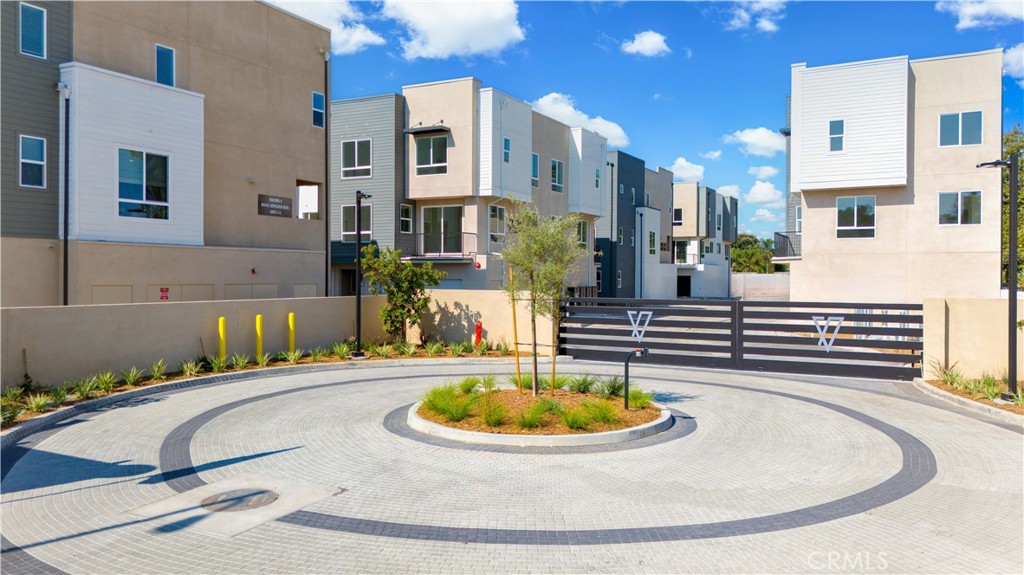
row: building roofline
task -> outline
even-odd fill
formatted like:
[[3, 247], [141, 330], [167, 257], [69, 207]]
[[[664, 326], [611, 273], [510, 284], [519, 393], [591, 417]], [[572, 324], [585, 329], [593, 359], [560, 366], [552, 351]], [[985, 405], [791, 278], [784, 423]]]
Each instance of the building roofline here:
[[[256, 0], [256, 2], [265, 6], [276, 10], [316, 27], [328, 32], [330, 38], [331, 29], [320, 24], [292, 12], [270, 2], [266, 0]], [[329, 51], [330, 47], [325, 48]]]
[[473, 76], [469, 76], [465, 77], [455, 78], [412, 84], [402, 85], [402, 89], [422, 87], [442, 84], [459, 82], [468, 80], [479, 81], [479, 79]]
[[932, 61], [967, 57], [971, 57], [996, 53], [1002, 54], [1003, 50], [999, 48], [994, 48], [992, 49], [974, 52], [939, 56], [909, 60], [912, 63], [925, 62]]
[[403, 95], [395, 93], [384, 93], [374, 95], [335, 99], [330, 101], [331, 104], [338, 104], [368, 100], [372, 100], [389, 98], [393, 99], [398, 98], [404, 98]]
[[897, 56], [848, 62], [809, 67], [806, 62], [792, 64], [791, 67], [796, 68], [802, 67], [808, 70], [826, 70], [838, 68], [854, 67], [877, 64], [885, 62], [904, 61], [910, 60], [907, 55]]

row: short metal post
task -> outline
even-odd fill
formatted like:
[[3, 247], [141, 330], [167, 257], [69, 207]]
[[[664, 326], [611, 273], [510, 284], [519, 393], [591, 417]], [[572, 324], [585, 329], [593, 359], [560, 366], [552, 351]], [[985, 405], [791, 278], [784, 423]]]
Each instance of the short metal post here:
[[625, 360], [624, 373], [624, 407], [628, 412], [629, 406], [629, 366], [631, 358], [636, 357], [643, 357], [647, 356], [649, 352], [648, 348], [638, 348], [633, 351], [629, 352]]

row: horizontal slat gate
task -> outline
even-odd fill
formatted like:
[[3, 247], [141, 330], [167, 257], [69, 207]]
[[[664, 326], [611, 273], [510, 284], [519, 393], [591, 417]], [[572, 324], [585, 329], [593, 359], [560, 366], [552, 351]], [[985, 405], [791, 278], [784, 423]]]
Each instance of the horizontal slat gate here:
[[921, 374], [923, 343], [923, 316], [921, 304], [903, 304], [792, 302], [759, 302], [728, 300], [645, 300], [602, 298], [570, 298], [564, 308], [560, 336], [563, 352], [581, 359], [609, 360], [618, 361], [638, 346], [628, 312], [652, 312], [641, 344], [650, 350], [649, 362], [654, 363], [748, 370], [909, 380]]

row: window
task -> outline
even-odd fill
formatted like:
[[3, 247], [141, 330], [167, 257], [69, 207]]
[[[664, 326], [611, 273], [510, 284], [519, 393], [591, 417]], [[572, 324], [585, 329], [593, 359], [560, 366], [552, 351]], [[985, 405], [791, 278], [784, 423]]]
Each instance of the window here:
[[426, 175], [443, 174], [447, 173], [447, 153], [448, 139], [446, 135], [420, 138], [416, 140], [416, 171], [417, 175]]
[[510, 161], [511, 146], [511, 142], [510, 138], [504, 138], [503, 143], [503, 163], [509, 163]]
[[722, 253], [722, 244], [720, 243], [716, 243], [716, 245], [717, 253], [720, 254]]
[[155, 55], [156, 82], [162, 84], [170, 86], [175, 86], [175, 51], [171, 48], [157, 44], [156, 46]]
[[800, 235], [802, 232], [802, 206], [795, 206], [795, 230], [797, 235]]
[[430, 254], [446, 253], [451, 254], [463, 254], [462, 224], [463, 212], [463, 206], [436, 206], [423, 208], [421, 219], [423, 230], [423, 253]]
[[847, 197], [838, 197], [836, 201], [837, 209], [837, 238], [875, 238], [875, 196], [849, 196]]
[[22, 135], [19, 140], [20, 154], [20, 178], [19, 183], [20, 187], [41, 188], [46, 188], [46, 139]]
[[579, 247], [583, 248], [587, 248], [588, 240], [588, 223], [584, 221], [578, 222], [577, 234], [577, 238]]
[[539, 187], [539, 155], [535, 153], [532, 156], [531, 179], [531, 187]]
[[624, 193], [624, 185], [620, 183], [619, 185], [618, 192], [620, 195]]
[[645, 199], [646, 201], [645, 206], [650, 207], [651, 203], [651, 197], [650, 193], [646, 193], [646, 197]]
[[619, 227], [618, 230], [618, 245], [621, 246], [623, 245], [623, 241], [624, 231], [623, 227]]
[[631, 228], [630, 233], [631, 231], [630, 238], [630, 246], [633, 247], [635, 246], [635, 242], [636, 236], [635, 229]]
[[616, 274], [616, 282], [617, 288], [622, 288], [622, 271], [617, 269]]
[[319, 197], [320, 185], [301, 181], [296, 181], [296, 196], [298, 208], [297, 214], [298, 218], [308, 220], [319, 220]]
[[320, 128], [324, 128], [325, 124], [325, 99], [324, 94], [316, 92], [312, 92], [312, 126]]
[[673, 208], [673, 225], [683, 225], [683, 208]]
[[829, 152], [841, 152], [844, 150], [845, 120], [831, 120], [829, 123]]
[[352, 178], [363, 178], [372, 176], [372, 143], [370, 139], [364, 139], [360, 140], [341, 141], [341, 176], [343, 179]]
[[406, 204], [400, 204], [400, 233], [409, 234], [413, 233], [413, 206]]
[[[341, 241], [346, 242], [356, 242], [356, 205], [342, 206], [342, 218]], [[368, 204], [361, 205], [360, 227], [361, 243], [369, 243], [372, 239], [372, 205]]]
[[648, 244], [649, 242], [648, 250], [650, 255], [656, 255], [656, 237], [655, 232], [651, 231], [649, 233], [649, 238]]
[[21, 3], [20, 8], [20, 53], [46, 60], [46, 10], [27, 4]]
[[939, 115], [939, 147], [969, 145], [977, 145], [982, 143], [982, 111], [977, 111], [959, 113], [945, 114]]
[[705, 244], [704, 245], [704, 254], [708, 254], [712, 253], [713, 246], [713, 242], [709, 242]]
[[686, 255], [688, 244], [690, 242], [680, 241], [674, 241], [673, 244], [675, 255], [674, 259], [676, 263], [686, 263], [687, 257], [687, 253]]
[[600, 168], [596, 168], [598, 169], [595, 169], [595, 188], [600, 188], [600, 176], [601, 172]]
[[167, 220], [169, 216], [168, 185], [168, 157], [135, 150], [120, 148], [118, 152], [118, 192], [119, 198], [118, 215], [124, 217]]
[[551, 161], [551, 177], [552, 191], [561, 193], [563, 190], [563, 183], [564, 169], [563, 162], [559, 160], [553, 159]]
[[596, 271], [596, 288], [598, 292], [602, 292], [602, 282], [603, 276], [602, 271], [599, 267]]
[[631, 187], [631, 205], [635, 206], [636, 204], [636, 189]]
[[[497, 247], [499, 252], [506, 240], [506, 211], [504, 207], [491, 205], [489, 208], [489, 236], [491, 244], [501, 244]], [[496, 251], [492, 248], [492, 252]]]
[[943, 225], [958, 225], [981, 224], [981, 191], [962, 191], [960, 192], [945, 192], [939, 193], [939, 205], [938, 224]]
[[717, 230], [721, 230], [722, 228], [722, 214], [716, 214], [716, 220]]

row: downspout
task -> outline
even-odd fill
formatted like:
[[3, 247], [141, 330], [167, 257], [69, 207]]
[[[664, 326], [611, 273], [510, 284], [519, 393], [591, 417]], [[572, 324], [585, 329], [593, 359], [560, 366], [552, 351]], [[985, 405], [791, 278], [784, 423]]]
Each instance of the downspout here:
[[329, 154], [330, 140], [330, 96], [329, 92], [330, 82], [330, 53], [327, 49], [323, 51], [324, 60], [325, 118], [324, 123], [325, 127], [324, 146], [325, 160], [324, 187], [324, 200], [325, 208], [323, 212], [325, 216], [324, 230], [325, 234], [325, 292], [324, 297], [330, 297], [331, 277], [331, 252], [330, 229], [330, 158]]
[[643, 281], [644, 277], [643, 270], [643, 265], [646, 255], [644, 252], [647, 247], [643, 247], [646, 243], [643, 225], [643, 211], [638, 211], [637, 214], [639, 217], [639, 232], [636, 244], [636, 248], [639, 248], [639, 255], [635, 252], [634, 256], [639, 258], [639, 292], [638, 299], [643, 299]]
[[69, 153], [70, 147], [70, 87], [65, 83], [61, 82], [56, 85], [64, 99], [64, 162], [63, 185], [64, 189], [63, 200], [63, 260], [62, 281], [63, 295], [62, 302], [64, 306], [69, 305], [69, 219], [70, 191], [69, 187], [70, 157]]

